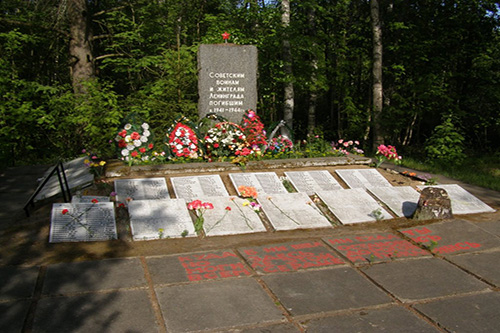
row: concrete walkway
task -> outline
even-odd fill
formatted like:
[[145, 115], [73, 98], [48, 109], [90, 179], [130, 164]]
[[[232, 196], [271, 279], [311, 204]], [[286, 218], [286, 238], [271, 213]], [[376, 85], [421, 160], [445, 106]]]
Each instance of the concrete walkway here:
[[[492, 214], [482, 214], [473, 219], [456, 219], [386, 232], [375, 232], [371, 229], [355, 228], [352, 234], [301, 239], [286, 243], [268, 243], [232, 248], [219, 248], [204, 252], [132, 257], [83, 262], [63, 263], [36, 267], [6, 266], [0, 268], [0, 332], [319, 332], [500, 332], [500, 219], [491, 218]], [[492, 198], [475, 194], [482, 200], [491, 205]], [[495, 201], [494, 207], [498, 209], [500, 201]]]

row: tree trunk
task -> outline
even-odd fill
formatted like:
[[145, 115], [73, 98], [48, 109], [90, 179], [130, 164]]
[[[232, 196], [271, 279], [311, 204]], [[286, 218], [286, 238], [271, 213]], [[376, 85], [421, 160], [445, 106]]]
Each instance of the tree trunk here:
[[308, 134], [313, 136], [316, 123], [316, 111], [317, 101], [318, 93], [317, 95], [316, 73], [318, 69], [318, 62], [316, 54], [317, 43], [315, 41], [315, 10], [313, 6], [308, 12], [309, 31], [308, 35], [309, 35], [312, 41], [311, 48], [311, 57], [310, 61], [311, 75], [310, 80], [311, 80], [309, 96], [308, 119]]
[[284, 70], [286, 77], [284, 89], [284, 120], [289, 128], [283, 127], [281, 133], [291, 138], [288, 128], [293, 129], [294, 96], [293, 74], [292, 65], [292, 56], [290, 43], [287, 36], [288, 34], [288, 28], [290, 24], [290, 0], [282, 0], [281, 4], [282, 6], [282, 23], [285, 34], [282, 44], [282, 53], [284, 64]]
[[87, 93], [83, 83], [90, 80], [95, 77], [94, 59], [93, 56], [90, 42], [92, 38], [90, 19], [86, 0], [68, 0], [68, 16], [70, 24], [70, 36], [69, 51], [72, 58], [71, 67], [71, 71], [72, 83], [74, 91], [76, 94]]
[[373, 109], [372, 111], [373, 115], [372, 120], [373, 124], [372, 129], [373, 147], [375, 151], [379, 145], [384, 143], [383, 135], [382, 133], [381, 118], [383, 107], [383, 97], [382, 74], [382, 31], [380, 18], [379, 1], [377, 0], [370, 0], [371, 8], [371, 14], [373, 38], [373, 68], [372, 72], [373, 76]]

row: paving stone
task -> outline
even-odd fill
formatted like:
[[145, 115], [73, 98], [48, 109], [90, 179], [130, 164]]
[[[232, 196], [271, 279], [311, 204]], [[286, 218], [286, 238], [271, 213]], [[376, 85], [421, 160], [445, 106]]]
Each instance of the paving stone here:
[[201, 175], [203, 176], [175, 177], [170, 178], [176, 198], [182, 198], [188, 201], [195, 199], [199, 199], [199, 197], [220, 197], [229, 196], [222, 180], [219, 175]]
[[[87, 186], [91, 184], [94, 180], [94, 176], [90, 172], [90, 168], [85, 165], [83, 161], [89, 157], [81, 157], [64, 163], [63, 164], [68, 185], [71, 190]], [[46, 199], [61, 193], [61, 190], [57, 174], [57, 171], [49, 180], [39, 194], [35, 197], [35, 201]], [[47, 177], [54, 166], [52, 166], [43, 176]]]
[[493, 252], [486, 252], [470, 254], [466, 254], [453, 256], [447, 258], [454, 263], [479, 276], [485, 280], [493, 284], [498, 287], [500, 287], [500, 265], [498, 264], [500, 261], [500, 251]]
[[222, 331], [220, 332], [235, 333], [283, 333], [298, 332], [302, 332], [296, 327], [290, 323], [281, 323], [283, 324], [278, 324], [265, 326], [261, 326], [253, 328], [234, 329], [230, 329], [226, 331]]
[[25, 267], [5, 266], [0, 268], [0, 300], [12, 300], [22, 298], [27, 298], [33, 295], [34, 290], [38, 276], [39, 268], [37, 267]]
[[157, 332], [159, 328], [146, 290], [128, 290], [108, 293], [92, 293], [66, 297], [58, 297], [42, 298], [38, 303], [35, 315], [33, 331], [40, 332]]
[[482, 229], [487, 231], [497, 236], [498, 237], [500, 237], [500, 220], [498, 221], [487, 221], [476, 223], [474, 224], [476, 225]]
[[500, 327], [500, 317], [499, 313], [500, 305], [500, 294], [497, 292], [490, 292], [481, 294], [450, 298], [431, 302], [423, 304], [417, 304], [413, 306], [437, 323], [447, 331], [452, 332], [498, 332]]
[[410, 186], [399, 186], [389, 187], [375, 187], [368, 189], [375, 196], [382, 202], [395, 214], [399, 217], [411, 217], [415, 211], [417, 207], [417, 203], [419, 199], [419, 193]]
[[387, 187], [392, 186], [379, 172], [375, 169], [339, 169], [335, 171], [337, 174], [351, 189], [356, 188], [365, 189], [373, 187]]
[[147, 178], [143, 179], [118, 179], [114, 181], [115, 192], [117, 193], [116, 197], [116, 201], [127, 205], [128, 201], [133, 200], [157, 200], [168, 199], [170, 198], [165, 178]]
[[252, 275], [250, 271], [236, 254], [230, 250], [216, 251], [165, 256], [154, 257], [150, 257], [146, 259], [151, 277], [154, 284], [166, 284], [193, 281], [209, 280]]
[[109, 259], [105, 260], [55, 264], [48, 265], [43, 288], [43, 294], [63, 294], [90, 291], [108, 290], [112, 289], [138, 287], [145, 286], [146, 282], [141, 262], [137, 257], [132, 259]]
[[297, 242], [278, 244], [274, 244], [263, 246], [237, 249], [253, 269], [260, 273], [266, 273], [287, 272], [320, 267], [333, 266], [345, 263], [321, 242], [315, 241], [303, 242]]
[[391, 298], [350, 267], [343, 266], [329, 269], [302, 271], [285, 274], [276, 274], [264, 275], [262, 278], [274, 294], [278, 297], [280, 301], [294, 316], [339, 310], [352, 309], [376, 305], [391, 303]]
[[294, 187], [298, 192], [304, 192], [308, 195], [313, 195], [316, 191], [320, 191], [339, 190], [343, 188], [331, 174], [326, 170], [316, 170], [314, 171], [289, 171], [284, 173], [288, 179]]
[[424, 258], [420, 259], [402, 260], [361, 267], [362, 270], [384, 288], [404, 302], [437, 297], [455, 295], [455, 294], [486, 290], [489, 287], [484, 283], [449, 263], [437, 258]]
[[422, 189], [426, 187], [438, 187], [444, 189], [448, 194], [451, 200], [452, 210], [452, 214], [471, 214], [489, 212], [494, 212], [495, 210], [486, 204], [476, 197], [471, 194], [460, 186], [456, 184], [442, 184], [440, 185], [427, 186], [423, 185], [418, 187]]
[[183, 285], [156, 287], [156, 292], [167, 328], [168, 332], [184, 332], [200, 330], [220, 330], [237, 325], [263, 324], [267, 322], [273, 322], [278, 323], [282, 321], [283, 317], [282, 313], [258, 283], [251, 278], [241, 278], [237, 279], [228, 279]]
[[211, 236], [232, 235], [259, 232], [265, 232], [266, 230], [257, 212], [250, 205], [242, 206], [249, 201], [232, 195], [232, 197], [203, 197], [199, 199], [205, 202], [209, 202], [214, 205], [214, 209], [207, 210], [204, 214], [204, 223], [203, 227], [206, 235]]
[[329, 209], [339, 220], [343, 224], [348, 224], [377, 221], [377, 219], [390, 219], [393, 217], [381, 206], [364, 190], [359, 188], [334, 191], [320, 191], [316, 193], [322, 201], [327, 205]]
[[239, 186], [247, 186], [254, 187], [259, 194], [284, 194], [288, 193], [288, 192], [278, 177], [274, 172], [260, 172], [256, 173], [235, 173], [229, 174], [232, 183], [237, 191]]
[[0, 332], [21, 332], [24, 324], [25, 319], [29, 309], [31, 301], [29, 300], [19, 300], [15, 301], [12, 301], [0, 303]]
[[304, 325], [307, 331], [316, 333], [345, 332], [369, 333], [374, 332], [403, 332], [407, 333], [440, 332], [439, 330], [428, 323], [411, 312], [399, 306], [392, 306], [382, 309], [371, 309], [359, 311], [355, 313], [330, 317], [325, 317], [309, 321]]
[[110, 202], [110, 197], [108, 196], [84, 196], [74, 195], [73, 197], [72, 195], [71, 203], [92, 203], [92, 200], [96, 200], [99, 202]]
[[430, 256], [430, 253], [395, 235], [390, 233], [378, 233], [374, 234], [364, 234], [348, 235], [336, 238], [328, 238], [324, 240], [350, 261], [354, 263], [369, 264], [376, 262], [386, 262], [400, 258], [404, 258]]
[[68, 242], [78, 242], [101, 241], [117, 239], [116, 221], [115, 216], [114, 206], [112, 202], [99, 202], [97, 203], [57, 203], [53, 204], [51, 215], [51, 223], [49, 239], [49, 243]]
[[262, 208], [262, 210], [272, 225], [275, 230], [289, 230], [311, 228], [331, 228], [332, 224], [315, 205], [306, 193], [289, 193], [285, 194], [262, 195], [257, 199]]
[[196, 237], [193, 221], [188, 210], [184, 199], [168, 199], [166, 200], [136, 200], [129, 202], [128, 210], [129, 210], [131, 231], [134, 241], [168, 238]]
[[454, 220], [441, 222], [429, 225], [397, 230], [416, 242], [422, 244], [430, 249], [434, 253], [443, 255], [474, 252], [481, 251], [500, 247], [500, 239], [485, 231], [480, 228], [475, 224], [462, 220]]

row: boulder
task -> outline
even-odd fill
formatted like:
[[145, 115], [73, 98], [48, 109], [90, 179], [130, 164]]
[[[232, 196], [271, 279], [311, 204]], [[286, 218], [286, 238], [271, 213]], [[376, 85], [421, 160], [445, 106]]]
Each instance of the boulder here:
[[437, 187], [428, 187], [423, 189], [420, 195], [417, 207], [412, 217], [413, 219], [420, 220], [440, 219], [444, 219], [453, 218], [451, 203], [451, 200], [445, 189]]

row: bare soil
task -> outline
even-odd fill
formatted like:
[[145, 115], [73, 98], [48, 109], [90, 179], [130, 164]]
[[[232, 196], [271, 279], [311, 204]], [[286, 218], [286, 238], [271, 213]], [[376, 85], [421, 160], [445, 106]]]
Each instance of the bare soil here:
[[[199, 237], [145, 241], [132, 241], [126, 209], [122, 208], [117, 209], [118, 240], [95, 242], [59, 243], [52, 244], [48, 242], [49, 237], [51, 206], [57, 200], [39, 205], [29, 218], [22, 219], [19, 225], [0, 231], [0, 241], [2, 248], [0, 259], [0, 265], [44, 265], [62, 262], [80, 261], [124, 257], [161, 255], [203, 251], [219, 249], [232, 249], [240, 247], [255, 246], [271, 243], [279, 243], [297, 240], [315, 239], [355, 233], [362, 233], [378, 231], [388, 231], [401, 228], [430, 223], [435, 221], [419, 222], [404, 218], [395, 218], [391, 220], [345, 226], [339, 226], [329, 229], [319, 229], [257, 233], [243, 235], [212, 237]], [[392, 171], [379, 169], [380, 171], [393, 186], [416, 186], [422, 183], [411, 178]], [[113, 188], [113, 179], [104, 179], [81, 192], [85, 195], [109, 195]], [[219, 172], [231, 196], [237, 194], [230, 181], [229, 172]], [[346, 185], [334, 173], [334, 169], [345, 168], [363, 168], [367, 166], [348, 166], [321, 167], [321, 169], [330, 171], [342, 185]], [[288, 169], [272, 169], [279, 176], [283, 176]], [[170, 176], [166, 177], [170, 193], [174, 193], [171, 187]], [[314, 170], [319, 168], [307, 167], [305, 168], [294, 168], [294, 170]], [[193, 175], [191, 174], [175, 174], [175, 177]], [[472, 218], [482, 218], [480, 213]], [[495, 215], [498, 220], [498, 214], [489, 214]]]

